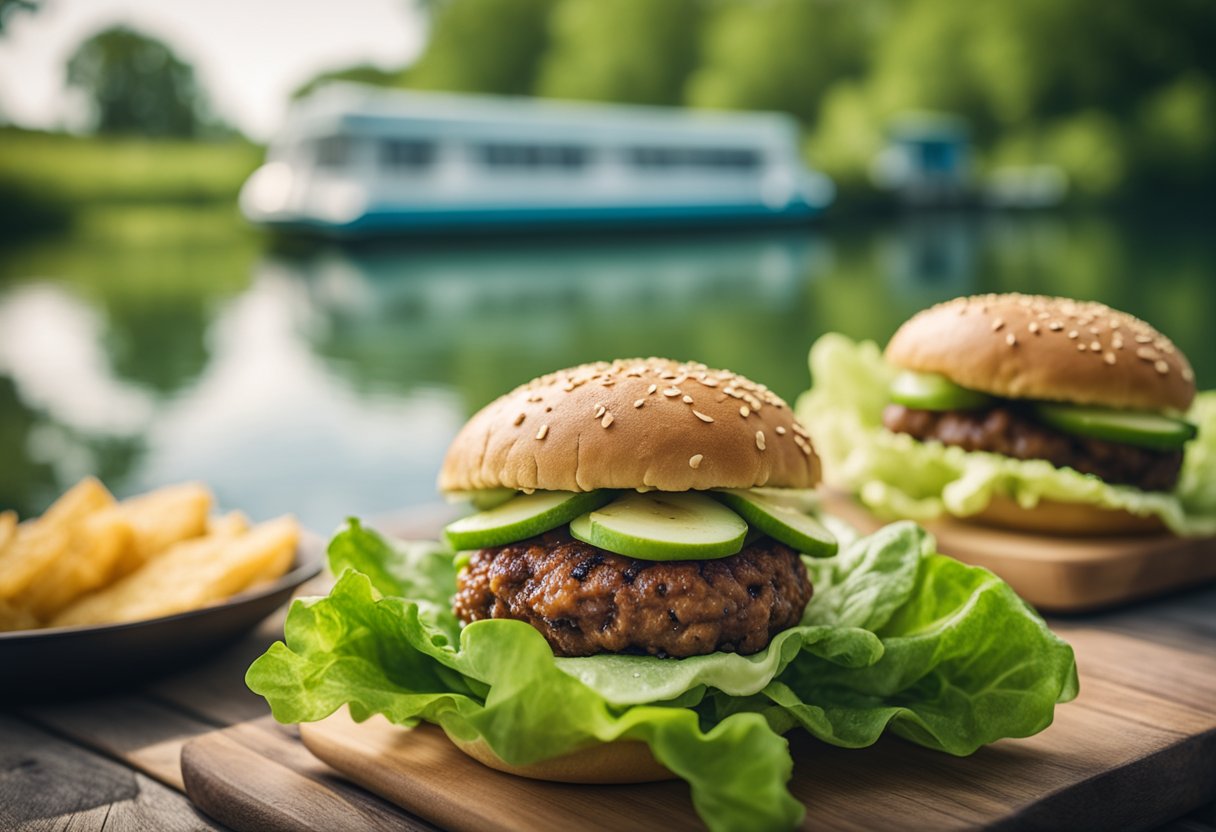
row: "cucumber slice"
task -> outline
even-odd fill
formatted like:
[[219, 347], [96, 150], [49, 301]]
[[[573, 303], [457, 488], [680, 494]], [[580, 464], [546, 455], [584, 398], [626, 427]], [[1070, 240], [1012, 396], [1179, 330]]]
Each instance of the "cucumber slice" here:
[[551, 491], [539, 491], [532, 494], [521, 494], [491, 509], [462, 518], [448, 525], [444, 532], [447, 542], [457, 551], [498, 546], [526, 539], [566, 524], [573, 518], [602, 506], [612, 500], [615, 492], [604, 490], [580, 493]]
[[816, 519], [789, 502], [764, 494], [742, 489], [725, 489], [714, 492], [719, 499], [741, 516], [750, 524], [777, 540], [805, 554], [817, 557], [829, 557], [835, 555], [838, 547], [834, 536]]
[[569, 525], [572, 536], [594, 546], [626, 556], [656, 561], [695, 560], [727, 557], [740, 551], [748, 531], [747, 523], [738, 515], [709, 496], [693, 492], [649, 492], [625, 494], [602, 508], [577, 518]]
[[1197, 427], [1189, 422], [1155, 413], [1059, 404], [1041, 403], [1035, 406], [1035, 413], [1042, 422], [1066, 433], [1157, 450], [1178, 450], [1197, 435]]
[[468, 492], [468, 497], [471, 504], [477, 511], [486, 511], [502, 504], [516, 496], [519, 492], [506, 488], [495, 488]]
[[896, 376], [889, 389], [890, 398], [894, 402], [914, 409], [940, 411], [980, 409], [992, 405], [994, 398], [986, 394], [958, 386], [941, 374], [904, 371]]

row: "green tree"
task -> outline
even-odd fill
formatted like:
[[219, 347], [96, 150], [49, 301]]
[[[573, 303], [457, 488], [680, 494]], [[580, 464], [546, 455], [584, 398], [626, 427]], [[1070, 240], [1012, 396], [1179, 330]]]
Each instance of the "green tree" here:
[[431, 38], [424, 53], [407, 74], [407, 85], [421, 89], [515, 95], [530, 94], [534, 89], [538, 64], [549, 44], [548, 23], [554, 0], [454, 0], [437, 5]]
[[41, 6], [41, 0], [0, 0], [0, 36], [4, 33], [7, 22], [17, 11], [31, 12], [35, 11]]
[[807, 123], [814, 123], [822, 95], [833, 82], [860, 74], [867, 64], [867, 34], [886, 3], [840, 2], [836, 0], [750, 0], [722, 5], [707, 26], [704, 44], [704, 61], [688, 82], [687, 102], [695, 106], [716, 108], [777, 110], [790, 113]]
[[68, 84], [84, 93], [94, 109], [95, 128], [98, 133], [170, 137], [195, 137], [211, 131], [218, 126], [209, 115], [205, 96], [196, 79], [194, 70], [162, 42], [122, 26], [104, 30], [83, 42], [69, 60], [67, 70]]
[[555, 8], [551, 24], [552, 44], [542, 64], [537, 90], [540, 95], [562, 98], [673, 105], [682, 102], [684, 82], [695, 67], [704, 1], [696, 0], [564, 0]]
[[290, 96], [294, 99], [302, 98], [324, 85], [334, 82], [348, 82], [383, 87], [395, 87], [404, 85], [405, 73], [402, 69], [386, 70], [372, 64], [359, 64], [334, 70], [324, 71], [295, 89]]

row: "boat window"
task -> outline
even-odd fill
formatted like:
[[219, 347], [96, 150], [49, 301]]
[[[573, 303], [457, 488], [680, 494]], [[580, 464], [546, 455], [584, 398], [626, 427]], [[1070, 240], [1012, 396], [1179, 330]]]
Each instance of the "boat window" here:
[[411, 170], [429, 167], [434, 161], [436, 154], [436, 148], [432, 142], [420, 140], [396, 139], [390, 139], [381, 143], [380, 152], [381, 163], [387, 168]]
[[633, 147], [626, 150], [628, 159], [637, 167], [650, 168], [696, 167], [705, 168], [734, 169], [741, 170], [758, 168], [761, 163], [761, 154], [757, 151], [745, 148], [691, 148], [669, 147]]
[[321, 167], [342, 167], [349, 161], [350, 151], [350, 142], [347, 136], [331, 136], [320, 138], [315, 142], [316, 154], [316, 164]]
[[483, 161], [491, 167], [566, 168], [578, 168], [584, 166], [589, 158], [587, 148], [570, 145], [540, 145], [495, 143], [479, 145], [477, 150]]

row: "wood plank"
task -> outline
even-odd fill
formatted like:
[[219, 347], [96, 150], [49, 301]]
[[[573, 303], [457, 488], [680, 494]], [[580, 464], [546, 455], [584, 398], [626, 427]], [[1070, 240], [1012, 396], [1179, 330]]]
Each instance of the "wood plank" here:
[[0, 716], [0, 829], [30, 832], [57, 830], [165, 830], [169, 832], [223, 829], [197, 812], [185, 798], [154, 781], [10, 716]]
[[179, 791], [183, 789], [180, 765], [181, 748], [188, 739], [215, 730], [212, 724], [196, 720], [163, 704], [136, 695], [72, 703], [58, 703], [21, 710], [21, 715], [35, 724], [121, 762]]
[[[1028, 739], [1000, 741], [968, 758], [954, 758], [887, 737], [870, 749], [838, 749], [796, 732], [790, 739], [796, 763], [791, 792], [809, 807], [804, 829], [1011, 828], [1140, 829], [1163, 823], [1216, 798], [1216, 654], [1198, 655], [1112, 633], [1074, 626], [1067, 635], [1077, 651], [1082, 681], [1081, 697], [1057, 710], [1056, 722], [1047, 731]], [[456, 830], [568, 830], [573, 817], [588, 830], [624, 828], [700, 828], [682, 783], [591, 787], [526, 780], [487, 769], [458, 752], [433, 725], [405, 731], [376, 718], [358, 726], [342, 714], [300, 729], [308, 749], [351, 779], [437, 825]], [[201, 737], [188, 746], [183, 763], [189, 789], [192, 775], [205, 779], [211, 788], [199, 798], [221, 807], [232, 804], [229, 788], [241, 789], [242, 829], [267, 819], [299, 829], [323, 829], [303, 816], [284, 817], [283, 805], [316, 798], [320, 787], [333, 811], [362, 811], [366, 806], [357, 791], [334, 792], [337, 787], [291, 754], [259, 723]], [[230, 785], [222, 778], [240, 761], [245, 772], [264, 765], [259, 758], [287, 769]]]
[[[1095, 611], [1216, 581], [1216, 538], [1181, 538], [1169, 534], [1071, 537], [1023, 533], [945, 518], [923, 525], [937, 537], [939, 551], [964, 562], [990, 569], [1012, 586], [1023, 598], [1042, 611], [1071, 613]], [[824, 508], [867, 533], [884, 524], [847, 496], [832, 493], [824, 499]]]
[[359, 788], [341, 780], [305, 751], [292, 731], [267, 720], [235, 726], [192, 741], [183, 750], [182, 763], [187, 793], [198, 808], [235, 830], [305, 830], [321, 832], [338, 829], [401, 830], [408, 832], [432, 832], [433, 826], [404, 814]]

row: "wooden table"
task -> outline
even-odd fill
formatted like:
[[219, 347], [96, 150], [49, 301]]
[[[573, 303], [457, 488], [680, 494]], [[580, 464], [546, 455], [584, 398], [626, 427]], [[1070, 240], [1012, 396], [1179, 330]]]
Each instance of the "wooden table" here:
[[[281, 611], [248, 637], [203, 666], [125, 695], [56, 704], [33, 704], [0, 711], [0, 830], [108, 830], [186, 830], [223, 828], [195, 810], [183, 794], [179, 757], [182, 745], [192, 737], [223, 727], [267, 716], [267, 705], [243, 686], [244, 671], [281, 633]], [[1064, 625], [1079, 624], [1132, 635], [1190, 651], [1216, 652], [1216, 587], [1209, 587], [1115, 612], [1062, 619]], [[1162, 827], [1170, 832], [1216, 832], [1216, 803]], [[378, 525], [398, 531], [413, 531], [415, 536], [439, 520], [432, 512]], [[428, 828], [423, 822], [406, 819], [385, 804], [386, 827], [410, 829]]]

